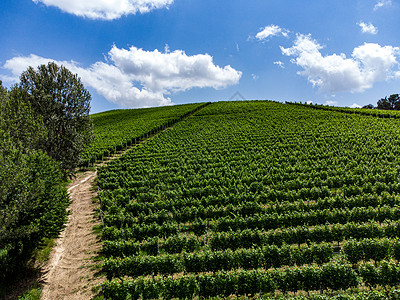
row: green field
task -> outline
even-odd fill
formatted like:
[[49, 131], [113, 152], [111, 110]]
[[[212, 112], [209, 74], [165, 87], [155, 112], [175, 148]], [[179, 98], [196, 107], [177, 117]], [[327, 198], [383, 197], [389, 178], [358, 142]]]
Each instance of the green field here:
[[103, 268], [108, 280], [101, 286], [106, 299], [225, 297], [235, 296], [252, 297], [300, 297], [315, 294], [324, 299], [336, 291], [344, 294], [341, 299], [379, 299], [400, 297], [395, 288], [400, 285], [400, 241], [400, 194], [400, 120], [396, 119], [315, 109], [310, 107], [265, 101], [213, 103], [129, 151], [123, 157], [98, 170], [99, 196], [104, 213], [103, 252], [105, 259]]
[[120, 150], [124, 149], [129, 145], [133, 144], [172, 125], [177, 122], [180, 118], [204, 105], [204, 103], [198, 104], [189, 104], [152, 108], [136, 109], [114, 110], [90, 115], [93, 121], [95, 138], [93, 143], [85, 151], [82, 155], [83, 165], [88, 162], [92, 162], [105, 156]]
[[330, 111], [334, 111], [352, 114], [358, 114], [368, 116], [374, 116], [384, 118], [400, 118], [400, 112], [397, 110], [370, 109], [364, 108], [356, 108], [344, 107], [332, 106], [317, 104], [307, 104], [292, 102], [286, 102], [286, 104], [296, 105], [301, 106], [308, 107], [316, 109]]

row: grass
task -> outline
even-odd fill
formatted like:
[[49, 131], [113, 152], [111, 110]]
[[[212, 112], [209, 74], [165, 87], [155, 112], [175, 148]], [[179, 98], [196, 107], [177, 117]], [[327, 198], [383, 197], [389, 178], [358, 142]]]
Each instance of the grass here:
[[42, 244], [40, 248], [36, 251], [35, 255], [35, 259], [36, 263], [40, 265], [49, 260], [50, 254], [55, 242], [54, 239], [45, 238], [42, 242]]
[[41, 288], [32, 288], [32, 289], [22, 295], [23, 296], [18, 297], [18, 299], [27, 300], [40, 300], [41, 298], [42, 291]]
[[88, 166], [90, 167], [84, 166], [80, 167], [76, 170], [78, 170], [77, 174], [79, 172], [94, 171], [97, 169], [96, 166], [92, 165], [94, 166]]

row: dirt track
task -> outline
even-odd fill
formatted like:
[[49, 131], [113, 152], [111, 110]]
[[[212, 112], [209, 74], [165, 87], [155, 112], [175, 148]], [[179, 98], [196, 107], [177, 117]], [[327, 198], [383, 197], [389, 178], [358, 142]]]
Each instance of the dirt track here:
[[[68, 221], [67, 226], [56, 241], [51, 253], [49, 261], [44, 270], [42, 300], [57, 300], [61, 299], [66, 300], [85, 300], [92, 299], [95, 295], [91, 289], [100, 285], [106, 279], [95, 275], [97, 271], [93, 269], [94, 262], [93, 261], [101, 247], [101, 242], [96, 236], [92, 229], [94, 225], [99, 225], [100, 221], [93, 215], [98, 207], [93, 203], [92, 199], [97, 196], [97, 192], [93, 188], [93, 183], [97, 176], [97, 171], [88, 171], [83, 173], [79, 173], [75, 180], [68, 186], [71, 202], [69, 209], [71, 213]], [[106, 163], [118, 158], [135, 146], [134, 145], [125, 150], [106, 158], [104, 162], [97, 164], [97, 166], [102, 166]], [[163, 130], [168, 130], [173, 127], [169, 127]]]
[[97, 174], [96, 170], [82, 173], [79, 173], [74, 182], [69, 185], [68, 190], [70, 194], [71, 201], [70, 210], [71, 212], [67, 226], [60, 236], [56, 241], [51, 253], [49, 262], [44, 271], [45, 274], [43, 279], [45, 283], [43, 289], [42, 299], [46, 300], [65, 299], [91, 299], [94, 295], [91, 288], [97, 286], [103, 281], [101, 277], [95, 276], [96, 271], [93, 268], [94, 263], [92, 259], [96, 256], [97, 251], [101, 248], [101, 244], [94, 233], [92, 227], [99, 223], [94, 214], [96, 206], [91, 200], [97, 195], [92, 186]]

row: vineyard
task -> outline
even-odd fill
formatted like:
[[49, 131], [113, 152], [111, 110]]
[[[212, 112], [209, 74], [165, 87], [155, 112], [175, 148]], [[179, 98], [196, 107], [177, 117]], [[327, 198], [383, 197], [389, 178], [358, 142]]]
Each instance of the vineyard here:
[[332, 106], [317, 104], [307, 104], [292, 102], [286, 102], [286, 104], [288, 104], [308, 107], [316, 109], [324, 110], [329, 111], [334, 111], [346, 113], [351, 114], [356, 114], [368, 116], [376, 116], [382, 118], [400, 118], [400, 114], [398, 110], [388, 110], [378, 109], [358, 108], [342, 107]]
[[[188, 118], [180, 118], [173, 127], [138, 145], [121, 157], [98, 170], [99, 197], [103, 214], [103, 252], [105, 259], [103, 267], [107, 280], [101, 287], [106, 299], [139, 299], [213, 297], [223, 298], [233, 296], [329, 299], [330, 293], [340, 293], [339, 299], [399, 299], [400, 293], [396, 289], [400, 284], [400, 180], [400, 119], [317, 109], [303, 105], [283, 104], [269, 101], [216, 102], [201, 108]], [[176, 117], [200, 107], [192, 104], [172, 113]], [[154, 124], [142, 122], [152, 129], [165, 123], [165, 119], [156, 119]]]
[[200, 104], [189, 104], [163, 107], [153, 108], [136, 109], [114, 110], [91, 115], [94, 125], [95, 140], [90, 147], [86, 149], [82, 156], [82, 166], [94, 162], [112, 154], [140, 141], [171, 126], [184, 117], [204, 106], [204, 102]]

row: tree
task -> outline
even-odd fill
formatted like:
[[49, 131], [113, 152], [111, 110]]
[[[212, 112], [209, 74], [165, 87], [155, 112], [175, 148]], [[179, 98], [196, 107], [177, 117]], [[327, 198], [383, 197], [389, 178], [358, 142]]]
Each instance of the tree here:
[[364, 109], [374, 109], [374, 106], [371, 104], [369, 104], [362, 107]]
[[15, 89], [8, 93], [4, 88], [3, 100], [0, 104], [1, 110], [0, 114], [1, 120], [1, 129], [8, 133], [9, 137], [14, 145], [19, 144], [23, 145], [23, 147], [30, 149], [38, 149], [39, 147], [40, 141], [46, 139], [47, 135], [46, 129], [43, 123], [43, 118], [34, 115], [29, 103], [26, 103], [23, 99], [23, 94], [19, 89]]
[[62, 174], [57, 163], [41, 150], [36, 149], [37, 143], [47, 135], [42, 119], [36, 119], [29, 104], [23, 101], [23, 93], [16, 88], [12, 93], [8, 93], [0, 84], [0, 138], [1, 142], [0, 151], [0, 285], [12, 275], [18, 274], [23, 266], [30, 258], [44, 237], [51, 238], [57, 237], [67, 219], [68, 214], [66, 210], [69, 204], [69, 199], [65, 185], [62, 180]]
[[380, 99], [377, 103], [377, 107], [378, 109], [391, 110], [400, 110], [400, 98], [399, 94], [394, 94], [387, 98], [387, 97]]
[[89, 116], [91, 95], [84, 87], [79, 77], [71, 73], [68, 69], [63, 66], [59, 67], [54, 62], [39, 66], [35, 71], [31, 66], [20, 75], [20, 83], [13, 90], [18, 89], [23, 92], [24, 99], [29, 103], [35, 116], [42, 119], [47, 130], [47, 134], [46, 138], [40, 141], [40, 148], [47, 152], [50, 157], [60, 162], [64, 173], [71, 172], [80, 163], [80, 155], [83, 150], [93, 139], [93, 127]]
[[7, 90], [3, 87], [2, 82], [0, 79], [0, 105], [1, 105], [6, 102], [7, 98], [8, 100], [8, 95]]

